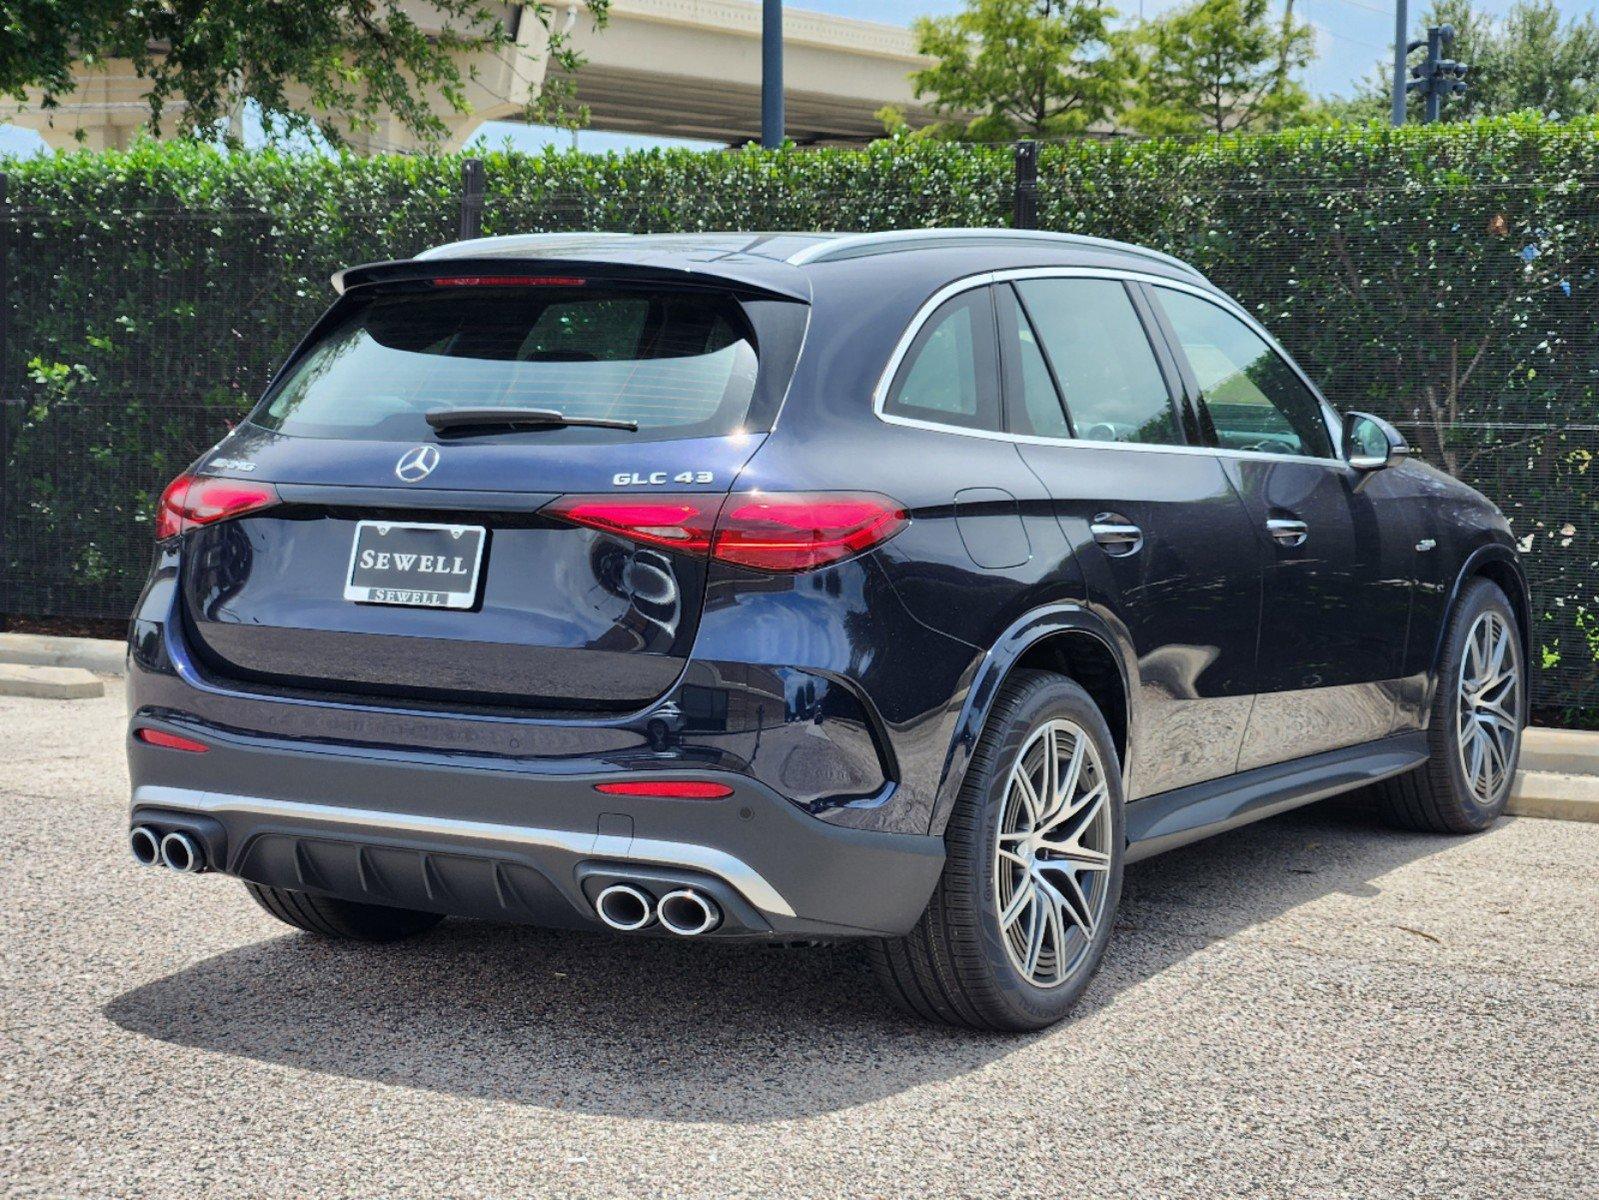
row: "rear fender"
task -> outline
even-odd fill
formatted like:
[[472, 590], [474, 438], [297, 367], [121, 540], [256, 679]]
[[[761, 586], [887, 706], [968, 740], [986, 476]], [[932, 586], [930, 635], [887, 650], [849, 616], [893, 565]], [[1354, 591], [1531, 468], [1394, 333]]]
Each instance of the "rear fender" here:
[[1124, 792], [1128, 785], [1136, 718], [1133, 708], [1139, 674], [1130, 638], [1106, 616], [1082, 604], [1066, 603], [1035, 610], [1015, 622], [999, 637], [978, 666], [954, 731], [941, 775], [929, 833], [942, 834], [1003, 683], [1029, 650], [1047, 639], [1067, 632], [1093, 637], [1107, 649], [1117, 664], [1126, 711], [1126, 749], [1122, 755], [1121, 770]]

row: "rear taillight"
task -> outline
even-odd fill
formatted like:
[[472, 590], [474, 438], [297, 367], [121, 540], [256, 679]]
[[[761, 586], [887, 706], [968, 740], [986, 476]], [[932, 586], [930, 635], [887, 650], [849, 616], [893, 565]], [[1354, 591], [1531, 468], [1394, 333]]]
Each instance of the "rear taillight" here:
[[859, 554], [897, 534], [909, 522], [904, 508], [886, 497], [867, 493], [762, 494], [748, 493], [731, 495], [717, 523], [713, 554], [719, 560], [769, 571], [786, 572], [808, 570]]
[[871, 493], [749, 493], [737, 493], [727, 498], [697, 495], [660, 495], [627, 497], [593, 496], [562, 497], [543, 511], [572, 523], [609, 532], [633, 540], [770, 572], [807, 571], [863, 552], [895, 535], [909, 523], [905, 508], [886, 497]]
[[683, 496], [642, 496], [636, 497], [576, 496], [559, 498], [544, 509], [545, 513], [576, 524], [620, 535], [634, 541], [667, 547], [688, 553], [704, 554], [710, 548], [717, 514], [722, 502], [722, 496], [687, 495]]
[[156, 540], [164, 540], [198, 527], [272, 506], [281, 501], [276, 489], [269, 484], [184, 474], [173, 480], [161, 497], [155, 523]]

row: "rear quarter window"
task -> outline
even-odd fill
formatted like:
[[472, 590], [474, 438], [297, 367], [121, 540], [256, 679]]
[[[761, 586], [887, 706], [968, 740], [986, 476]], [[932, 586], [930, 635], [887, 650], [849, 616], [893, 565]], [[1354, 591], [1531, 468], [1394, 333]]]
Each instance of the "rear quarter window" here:
[[883, 409], [884, 414], [941, 425], [984, 430], [1000, 430], [996, 326], [989, 287], [977, 287], [951, 298], [933, 311], [919, 329], [897, 371]]

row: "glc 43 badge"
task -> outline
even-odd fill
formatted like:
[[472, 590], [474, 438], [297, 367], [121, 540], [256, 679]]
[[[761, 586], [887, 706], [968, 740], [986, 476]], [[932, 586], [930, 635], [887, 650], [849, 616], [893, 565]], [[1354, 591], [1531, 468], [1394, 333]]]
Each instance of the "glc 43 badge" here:
[[714, 483], [714, 474], [709, 471], [683, 471], [672, 473], [658, 471], [649, 473], [639, 472], [630, 472], [618, 473], [613, 476], [613, 486], [619, 487], [634, 486], [659, 486], [667, 483], [708, 485]]

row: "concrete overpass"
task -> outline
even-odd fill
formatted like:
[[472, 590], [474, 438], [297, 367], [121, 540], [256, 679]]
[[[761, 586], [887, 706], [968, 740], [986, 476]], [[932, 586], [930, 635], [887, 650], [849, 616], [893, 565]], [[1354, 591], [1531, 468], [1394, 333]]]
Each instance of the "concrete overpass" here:
[[[737, 142], [758, 138], [761, 16], [759, 0], [612, 0], [607, 27], [594, 30], [579, 0], [552, 0], [557, 28], [565, 28], [587, 63], [572, 78], [577, 100], [592, 110], [591, 129]], [[934, 118], [914, 96], [907, 75], [926, 62], [915, 54], [912, 33], [904, 28], [793, 9], [784, 12], [785, 88], [788, 135], [801, 144], [863, 141], [883, 133], [874, 111], [889, 102], [903, 109], [914, 126]], [[124, 61], [81, 72], [79, 87], [53, 111], [26, 104], [0, 116], [39, 132], [51, 147], [124, 148], [145, 126], [144, 84]], [[451, 131], [444, 148], [459, 148], [488, 120], [518, 120], [546, 80], [547, 60], [542, 25], [518, 4], [503, 5], [505, 24], [516, 33], [516, 45], [462, 64], [476, 70], [467, 92], [474, 110], [468, 115], [438, 110]], [[397, 122], [387, 117], [372, 131], [343, 130], [357, 151], [417, 152], [425, 148]], [[406, 6], [425, 28], [431, 10], [420, 2]]]

